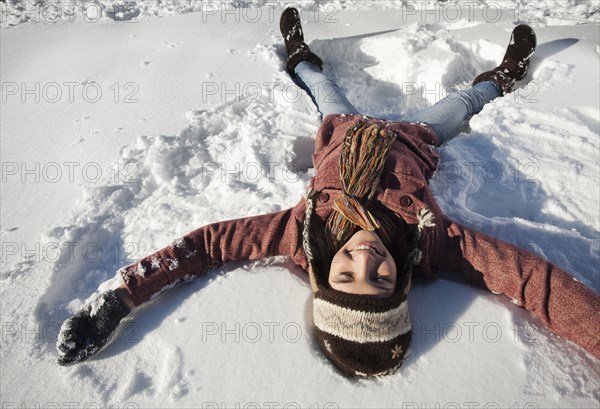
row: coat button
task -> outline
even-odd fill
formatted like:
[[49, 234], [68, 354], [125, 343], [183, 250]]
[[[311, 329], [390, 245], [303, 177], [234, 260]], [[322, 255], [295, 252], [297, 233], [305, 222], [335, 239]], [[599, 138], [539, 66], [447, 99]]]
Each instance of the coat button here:
[[404, 207], [407, 207], [411, 205], [412, 203], [412, 199], [408, 196], [402, 196], [400, 200], [400, 204]]
[[327, 193], [320, 193], [318, 197], [318, 201], [322, 203], [327, 203], [325, 202], [329, 201], [329, 194]]

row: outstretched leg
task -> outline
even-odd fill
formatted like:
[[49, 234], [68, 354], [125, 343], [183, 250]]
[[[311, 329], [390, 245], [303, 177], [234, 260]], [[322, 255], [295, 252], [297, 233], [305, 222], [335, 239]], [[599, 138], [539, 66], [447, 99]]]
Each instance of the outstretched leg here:
[[323, 74], [317, 65], [306, 61], [302, 61], [295, 67], [296, 81], [300, 86], [308, 92], [323, 118], [332, 114], [357, 114], [358, 112], [334, 82]]
[[494, 81], [486, 81], [476, 84], [471, 88], [452, 93], [432, 106], [425, 109], [413, 116], [407, 119], [408, 121], [425, 123], [431, 126], [438, 137], [440, 146], [465, 129], [469, 119], [474, 115], [480, 112], [485, 104], [502, 95], [500, 86]]
[[288, 72], [297, 83], [309, 94], [323, 118], [331, 114], [353, 114], [358, 113], [336, 84], [322, 73], [322, 61], [317, 55], [313, 53], [305, 42], [302, 29], [299, 13], [295, 8], [286, 8], [281, 15], [280, 27], [285, 43], [288, 59], [286, 66]]
[[445, 98], [407, 120], [427, 123], [432, 127], [438, 136], [441, 145], [462, 131], [470, 118], [481, 111], [485, 104], [498, 97], [513, 91], [516, 82], [524, 78], [527, 72], [530, 58], [536, 48], [536, 37], [532, 28], [526, 25], [519, 25], [513, 30], [510, 42], [502, 62], [499, 66], [476, 77], [471, 88], [450, 94]]

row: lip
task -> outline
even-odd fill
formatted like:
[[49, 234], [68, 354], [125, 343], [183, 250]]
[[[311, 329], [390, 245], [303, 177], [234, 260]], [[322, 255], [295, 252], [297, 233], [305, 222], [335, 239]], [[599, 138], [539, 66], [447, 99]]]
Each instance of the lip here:
[[367, 251], [370, 253], [374, 253], [379, 256], [382, 256], [380, 249], [373, 243], [371, 242], [360, 242], [355, 245], [349, 250], [350, 252], [357, 251]]

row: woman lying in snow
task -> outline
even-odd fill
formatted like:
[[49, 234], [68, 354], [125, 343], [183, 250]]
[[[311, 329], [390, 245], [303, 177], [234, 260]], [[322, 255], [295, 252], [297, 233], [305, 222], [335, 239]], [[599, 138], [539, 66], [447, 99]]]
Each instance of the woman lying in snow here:
[[282, 13], [280, 25], [288, 55], [287, 71], [312, 97], [324, 119], [317, 133], [313, 159], [316, 176], [311, 179], [308, 194], [295, 207], [276, 213], [217, 223], [196, 229], [163, 249], [120, 271], [125, 283], [115, 291], [107, 291], [63, 324], [58, 343], [61, 366], [87, 360], [107, 344], [119, 323], [135, 307], [141, 305], [164, 288], [185, 278], [204, 275], [211, 269], [231, 261], [252, 260], [285, 254], [308, 272], [314, 297], [313, 314], [316, 338], [325, 355], [346, 374], [353, 376], [372, 376], [392, 373], [401, 365], [412, 338], [407, 299], [413, 275], [432, 277], [438, 268], [462, 272], [466, 279], [479, 283], [495, 293], [502, 293], [528, 310], [549, 329], [581, 346], [600, 359], [600, 297], [558, 267], [535, 255], [499, 240], [471, 230], [448, 219], [437, 205], [427, 184], [440, 160], [435, 149], [460, 132], [462, 125], [488, 102], [512, 91], [516, 81], [523, 79], [536, 44], [535, 34], [530, 27], [522, 25], [515, 28], [504, 59], [498, 67], [477, 77], [472, 88], [452, 94], [414, 117], [399, 123], [361, 116], [332, 81], [322, 74], [322, 62], [305, 43], [297, 9], [289, 8]]

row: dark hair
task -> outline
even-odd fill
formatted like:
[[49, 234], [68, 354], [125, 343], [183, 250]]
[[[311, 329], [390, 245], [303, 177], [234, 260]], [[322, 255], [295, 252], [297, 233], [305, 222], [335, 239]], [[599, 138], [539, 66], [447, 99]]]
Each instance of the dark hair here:
[[[393, 257], [398, 272], [397, 287], [404, 281], [402, 276], [406, 258], [410, 252], [415, 228], [407, 224], [399, 217], [392, 212], [374, 203], [369, 209], [379, 222], [381, 227], [374, 231], [380, 238], [387, 249]], [[333, 258], [340, 248], [361, 228], [357, 226], [352, 230], [346, 232], [341, 240], [336, 240], [332, 233], [326, 228], [326, 222], [314, 213], [311, 221], [309, 233], [313, 257], [313, 264], [314, 274], [320, 285], [324, 285], [329, 289], [328, 278]]]

